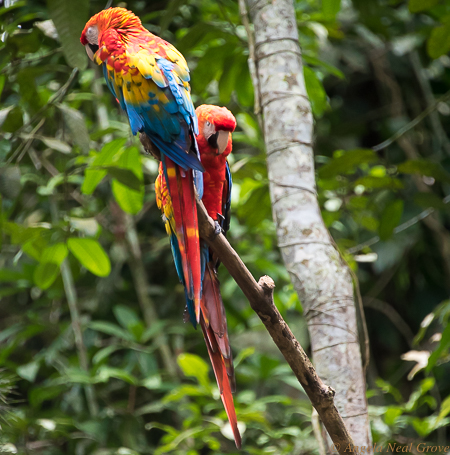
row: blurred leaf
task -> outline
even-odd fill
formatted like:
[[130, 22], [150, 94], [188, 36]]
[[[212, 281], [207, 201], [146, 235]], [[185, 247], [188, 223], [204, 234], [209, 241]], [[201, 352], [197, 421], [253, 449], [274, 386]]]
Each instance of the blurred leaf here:
[[129, 181], [121, 180], [115, 175], [116, 180], [113, 180], [112, 188], [114, 196], [120, 207], [126, 212], [131, 214], [135, 214], [139, 212], [143, 205], [144, 191], [142, 183], [143, 175], [141, 160], [139, 150], [135, 147], [130, 147], [119, 158], [118, 163], [121, 172], [127, 172], [133, 176], [133, 185], [131, 185]]
[[66, 245], [63, 243], [57, 243], [46, 248], [43, 252], [41, 262], [46, 262], [53, 263], [59, 266], [64, 260], [67, 256], [68, 252]]
[[114, 157], [119, 154], [122, 150], [126, 140], [121, 138], [112, 141], [104, 145], [100, 153], [96, 155], [90, 166], [85, 170], [85, 179], [81, 188], [82, 192], [87, 195], [92, 194], [97, 186], [106, 175], [107, 171], [102, 169], [96, 170], [91, 168], [107, 166], [114, 163]]
[[134, 191], [138, 193], [141, 189], [141, 183], [133, 171], [126, 169], [120, 168], [113, 166], [103, 166], [102, 169], [104, 169], [115, 179], [123, 186], [125, 186]]
[[319, 169], [318, 173], [320, 178], [330, 178], [342, 174], [353, 172], [356, 167], [362, 164], [374, 162], [378, 160], [376, 153], [370, 149], [354, 149], [356, 150], [351, 150], [344, 153], [340, 156], [329, 161]]
[[341, 0], [322, 0], [322, 11], [325, 18], [334, 20], [336, 16], [340, 9], [341, 4]]
[[450, 204], [444, 202], [438, 195], [434, 193], [424, 192], [419, 192], [414, 195], [414, 202], [421, 207], [426, 208], [431, 207], [440, 210], [450, 210]]
[[44, 290], [49, 288], [52, 285], [59, 273], [59, 266], [52, 262], [42, 262], [36, 267], [34, 275], [34, 281], [37, 286]]
[[209, 366], [204, 360], [197, 356], [192, 354], [186, 353], [182, 353], [177, 358], [177, 362], [183, 372], [185, 376], [191, 377], [195, 377], [202, 386], [209, 386], [208, 376]]
[[126, 329], [135, 324], [141, 322], [137, 315], [135, 311], [123, 305], [115, 305], [113, 308], [113, 312], [118, 322]]
[[108, 276], [111, 270], [111, 265], [108, 257], [101, 245], [97, 240], [85, 238], [69, 238], [67, 244], [69, 249], [84, 267], [96, 275], [102, 277]]
[[48, 9], [50, 16], [53, 21], [58, 33], [59, 38], [62, 44], [64, 55], [69, 65], [74, 68], [85, 69], [87, 65], [87, 58], [86, 51], [80, 43], [80, 35], [88, 19], [89, 9], [89, 0], [80, 0], [76, 2], [69, 0], [47, 0]]
[[13, 133], [23, 126], [23, 114], [22, 110], [18, 105], [12, 108], [14, 109], [9, 110], [6, 117], [3, 121], [1, 126], [2, 128], [2, 132], [6, 132]]
[[42, 142], [44, 142], [46, 146], [54, 150], [58, 151], [62, 153], [67, 154], [71, 153], [72, 149], [68, 144], [59, 140], [53, 138], [45, 137], [41, 137]]
[[9, 112], [15, 107], [12, 105], [0, 110], [0, 127], [1, 127], [8, 116]]
[[[116, 345], [110, 345], [100, 350], [93, 356], [92, 361], [94, 365], [95, 365], [103, 361], [103, 360], [107, 358], [113, 353], [123, 347]], [[100, 329], [100, 330], [95, 328], [95, 324], [101, 321], [95, 321], [97, 322], [93, 322], [94, 326], [90, 325], [89, 328], [102, 332], [104, 332], [105, 331]], [[101, 324], [99, 328], [102, 328]]]
[[90, 140], [88, 131], [86, 125], [85, 119], [82, 113], [68, 106], [63, 104], [59, 104], [58, 108], [62, 111], [64, 120], [68, 127], [70, 131], [72, 137], [74, 141], [81, 149], [86, 155], [89, 152], [90, 146]]
[[[326, 93], [323, 87], [322, 83], [318, 78], [315, 73], [311, 68], [305, 66], [303, 68], [306, 87], [307, 92], [311, 105], [312, 110], [315, 116], [320, 117], [322, 116], [328, 105]], [[333, 0], [326, 0], [329, 1], [335, 1]]]
[[450, 324], [447, 324], [442, 333], [442, 336], [438, 346], [432, 353], [429, 358], [427, 367], [425, 371], [430, 372], [442, 354], [446, 352], [450, 347]]
[[442, 402], [440, 408], [438, 419], [441, 420], [445, 417], [450, 413], [450, 396], [447, 396]]
[[432, 177], [443, 182], [450, 183], [450, 175], [440, 164], [425, 160], [412, 160], [402, 163], [397, 166], [399, 172], [403, 173], [412, 174], [419, 174], [425, 176]]
[[33, 361], [27, 364], [17, 367], [16, 371], [18, 375], [24, 379], [25, 379], [30, 382], [34, 382], [40, 366], [38, 362]]
[[137, 379], [131, 374], [123, 370], [118, 368], [114, 368], [106, 366], [101, 366], [99, 369], [95, 379], [96, 382], [104, 382], [108, 381], [112, 377], [124, 381], [132, 385], [138, 385]]
[[446, 15], [446, 17], [442, 19], [442, 25], [437, 26], [432, 30], [429, 38], [427, 42], [427, 50], [428, 54], [431, 58], [435, 59], [449, 52], [450, 50], [450, 17]]
[[412, 13], [416, 13], [418, 12], [427, 10], [439, 3], [439, 0], [409, 0], [409, 9]]
[[378, 231], [380, 239], [384, 241], [389, 239], [393, 234], [394, 229], [400, 222], [403, 212], [403, 207], [404, 203], [403, 200], [396, 200], [389, 203], [384, 210], [381, 217], [379, 226]]
[[127, 341], [134, 341], [132, 334], [117, 325], [107, 321], [93, 321], [88, 324], [88, 326], [90, 329], [104, 333], [113, 336], [120, 338]]

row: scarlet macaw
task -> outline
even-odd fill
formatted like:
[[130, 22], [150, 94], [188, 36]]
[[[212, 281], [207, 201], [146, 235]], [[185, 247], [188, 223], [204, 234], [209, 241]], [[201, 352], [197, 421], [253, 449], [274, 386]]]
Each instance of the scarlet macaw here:
[[193, 301], [197, 322], [200, 316], [201, 282], [201, 264], [194, 182], [201, 198], [202, 190], [202, 175], [203, 167], [199, 160], [195, 136], [198, 132], [198, 123], [190, 95], [189, 70], [183, 55], [169, 43], [151, 33], [143, 27], [139, 18], [124, 8], [117, 7], [104, 10], [95, 15], [87, 22], [80, 39], [86, 50], [89, 57], [103, 68], [103, 72], [107, 85], [127, 115], [133, 134], [138, 132], [145, 133], [159, 150], [172, 203], [174, 223], [173, 227], [177, 235], [182, 271], [188, 298]]
[[[209, 215], [214, 219], [219, 230], [227, 231], [229, 227], [231, 192], [231, 173], [226, 159], [232, 148], [231, 134], [236, 126], [236, 121], [232, 113], [227, 108], [208, 105], [201, 105], [196, 110], [199, 122], [199, 133], [197, 139], [201, 160], [204, 167], [204, 191], [202, 200]], [[200, 323], [223, 403], [232, 428], [237, 448], [241, 447], [241, 438], [237, 425], [237, 419], [232, 394], [235, 390], [235, 380], [231, 349], [229, 344], [225, 311], [220, 293], [216, 269], [219, 262], [203, 240], [201, 244], [202, 262], [202, 296], [200, 306]], [[173, 225], [174, 221], [172, 203], [166, 187], [164, 170], [160, 164], [159, 174], [155, 183], [156, 196], [158, 207], [162, 210], [167, 232], [169, 236], [177, 272], [181, 282], [185, 284], [181, 268], [178, 235]], [[192, 300], [186, 295], [188, 316], [195, 327], [197, 321]]]

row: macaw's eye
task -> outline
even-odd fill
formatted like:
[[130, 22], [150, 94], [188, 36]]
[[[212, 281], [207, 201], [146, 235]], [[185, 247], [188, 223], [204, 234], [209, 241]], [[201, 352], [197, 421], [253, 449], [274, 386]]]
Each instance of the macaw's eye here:
[[211, 123], [209, 121], [206, 121], [206, 126], [209, 126], [207, 127], [211, 126]]
[[99, 48], [99, 46], [95, 44], [91, 44], [89, 43], [85, 45], [85, 48], [88, 56], [93, 62], [94, 60], [94, 55], [97, 51]]

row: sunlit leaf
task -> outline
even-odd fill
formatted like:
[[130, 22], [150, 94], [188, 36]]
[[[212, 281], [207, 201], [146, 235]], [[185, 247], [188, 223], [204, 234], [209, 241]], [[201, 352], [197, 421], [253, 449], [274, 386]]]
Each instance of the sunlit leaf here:
[[34, 277], [34, 281], [37, 286], [44, 290], [48, 288], [52, 285], [59, 273], [59, 266], [52, 262], [43, 262], [38, 265], [35, 270]]
[[315, 73], [310, 67], [304, 66], [304, 75], [307, 93], [311, 103], [311, 107], [313, 112], [317, 117], [321, 117], [328, 105], [326, 93], [323, 87], [322, 83], [318, 78]]
[[340, 9], [341, 4], [341, 0], [322, 0], [322, 10], [323, 14], [326, 19], [335, 19], [336, 16]]
[[208, 376], [209, 366], [203, 359], [198, 356], [192, 354], [186, 353], [182, 353], [177, 358], [177, 362], [183, 372], [185, 376], [191, 377], [195, 377], [201, 385], [209, 385]]
[[112, 184], [112, 188], [114, 196], [120, 207], [126, 212], [132, 214], [136, 214], [142, 209], [144, 194], [142, 182], [143, 174], [139, 150], [135, 147], [130, 147], [120, 157], [117, 163], [118, 166], [122, 172], [126, 171], [133, 176], [133, 186], [128, 182], [118, 179], [116, 174]]
[[68, 252], [66, 245], [63, 243], [57, 243], [46, 248], [43, 252], [41, 262], [50, 262], [58, 265], [59, 267], [64, 260], [67, 256]]
[[108, 257], [101, 245], [97, 240], [85, 238], [69, 238], [67, 244], [69, 249], [84, 267], [96, 275], [102, 277], [108, 276], [111, 269], [111, 265]]
[[121, 152], [126, 141], [126, 139], [117, 139], [105, 144], [99, 154], [95, 157], [90, 166], [85, 170], [85, 179], [81, 188], [81, 191], [85, 194], [92, 194], [97, 186], [106, 175], [107, 171], [101, 168], [104, 166], [113, 165], [115, 156], [121, 153]]

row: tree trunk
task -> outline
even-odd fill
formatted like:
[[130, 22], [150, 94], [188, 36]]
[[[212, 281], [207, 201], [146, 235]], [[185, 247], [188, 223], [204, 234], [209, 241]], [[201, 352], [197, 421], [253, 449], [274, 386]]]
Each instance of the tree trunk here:
[[316, 193], [312, 141], [313, 120], [304, 82], [296, 19], [292, 0], [247, 0], [248, 9], [254, 28], [254, 47], [250, 36], [250, 66], [255, 65], [254, 85], [257, 104], [262, 110], [271, 198], [279, 245], [287, 269], [304, 308], [311, 339], [313, 358], [317, 372], [324, 382], [336, 390], [335, 402], [352, 436], [356, 446], [365, 446], [370, 454], [371, 438], [365, 393], [365, 384], [358, 335], [351, 276], [334, 245], [322, 219]]

